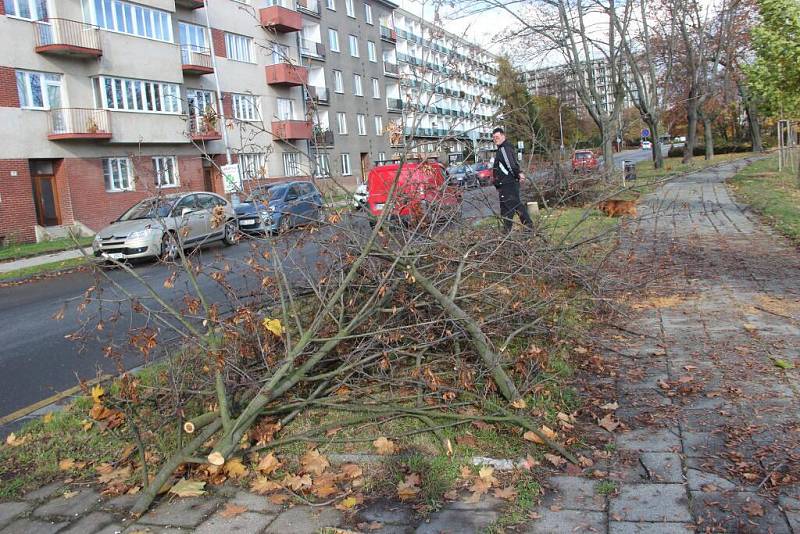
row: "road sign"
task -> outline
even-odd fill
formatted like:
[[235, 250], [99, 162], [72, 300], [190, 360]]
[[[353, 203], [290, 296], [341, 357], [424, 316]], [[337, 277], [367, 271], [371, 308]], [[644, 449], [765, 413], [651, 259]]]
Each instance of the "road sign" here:
[[650, 132], [649, 129], [645, 128], [643, 130], [642, 128], [641, 134], [642, 138], [646, 138], [650, 136]]

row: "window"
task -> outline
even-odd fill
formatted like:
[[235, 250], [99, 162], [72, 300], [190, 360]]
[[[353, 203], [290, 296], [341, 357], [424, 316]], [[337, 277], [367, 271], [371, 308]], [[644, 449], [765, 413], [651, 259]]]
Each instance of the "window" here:
[[338, 35], [338, 31], [334, 29], [329, 29], [329, 46], [332, 52], [340, 52]]
[[349, 45], [350, 53], [352, 57], [359, 57], [358, 42], [357, 37], [353, 35], [349, 35]]
[[329, 154], [318, 154], [316, 158], [314, 174], [315, 177], [330, 177], [330, 169]]
[[343, 93], [343, 77], [342, 72], [338, 70], [333, 70], [334, 86], [334, 91], [337, 93]]
[[280, 120], [292, 120], [294, 117], [293, 102], [291, 99], [281, 98], [276, 98], [277, 108], [277, 115]]
[[253, 63], [252, 44], [252, 38], [241, 35], [225, 32], [226, 58], [237, 61]]
[[244, 121], [254, 121], [258, 119], [259, 112], [258, 105], [258, 101], [256, 95], [238, 94], [232, 94], [233, 113], [235, 118]]
[[372, 94], [373, 98], [378, 99], [380, 98], [380, 84], [378, 79], [376, 78], [372, 78]]
[[385, 152], [379, 152], [378, 155], [378, 161], [386, 161], [386, 157]]
[[179, 86], [175, 84], [101, 76], [94, 79], [95, 100], [98, 108], [122, 111], [134, 111], [177, 114], [181, 112], [181, 98]]
[[326, 0], [326, 7], [331, 10], [336, 10], [335, 5], [335, 0]]
[[239, 161], [240, 172], [242, 180], [248, 180], [267, 177], [267, 172], [265, 163], [266, 159], [265, 154], [261, 153], [241, 153], [238, 155]]
[[176, 187], [179, 185], [177, 164], [175, 156], [162, 156], [160, 157], [153, 157], [154, 175], [155, 187]]
[[5, 10], [6, 15], [32, 20], [41, 20], [48, 18], [47, 7], [47, 2], [44, 0], [4, 0]]
[[338, 134], [342, 134], [343, 135], [347, 134], [347, 127], [346, 114], [343, 112], [337, 112], [337, 130]]
[[290, 63], [289, 52], [289, 47], [285, 45], [278, 44], [272, 43], [272, 63], [275, 64], [286, 63]]
[[367, 135], [366, 126], [366, 116], [362, 114], [357, 114], [357, 118], [358, 134], [362, 136]]
[[354, 74], [354, 95], [357, 96], [363, 96], [362, 78], [359, 74]]
[[384, 132], [383, 125], [382, 116], [378, 115], [377, 114], [374, 118], [375, 130], [376, 135], [378, 136], [382, 136]]
[[192, 50], [203, 52], [207, 52], [208, 50], [205, 28], [202, 26], [183, 22], [179, 22], [179, 39], [181, 44], [188, 47]]
[[345, 0], [346, 12], [349, 17], [355, 18], [355, 14], [353, 0]]
[[374, 42], [370, 41], [367, 42], [368, 57], [370, 62], [377, 62], [376, 47]]
[[351, 176], [350, 155], [348, 154], [341, 154], [340, 159], [342, 174], [344, 176]]
[[365, 11], [365, 20], [367, 24], [373, 24], [372, 10], [370, 5], [365, 3], [364, 5]]
[[300, 166], [300, 154], [297, 152], [285, 152], [283, 154], [284, 176], [301, 176], [302, 174]]
[[89, 22], [107, 30], [168, 42], [173, 42], [172, 27], [172, 20], [169, 12], [119, 0], [82, 0], [84, 17]]
[[110, 192], [123, 191], [133, 191], [133, 183], [130, 162], [128, 158], [109, 158], [102, 160], [103, 171], [106, 191]]
[[48, 109], [61, 107], [61, 74], [53, 74], [18, 70], [16, 73], [17, 86], [20, 104], [21, 108], [36, 109]]

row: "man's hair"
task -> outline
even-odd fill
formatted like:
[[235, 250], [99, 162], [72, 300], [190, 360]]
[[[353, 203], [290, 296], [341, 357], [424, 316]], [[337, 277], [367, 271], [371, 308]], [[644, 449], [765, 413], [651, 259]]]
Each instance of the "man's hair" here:
[[501, 127], [497, 127], [493, 129], [492, 134], [493, 135], [497, 133], [499, 133], [505, 135], [505, 132], [503, 128]]

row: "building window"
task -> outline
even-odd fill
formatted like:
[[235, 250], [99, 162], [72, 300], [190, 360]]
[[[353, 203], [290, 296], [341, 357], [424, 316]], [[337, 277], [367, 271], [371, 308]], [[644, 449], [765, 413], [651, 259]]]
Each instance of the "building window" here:
[[286, 45], [272, 43], [272, 64], [290, 63], [289, 52], [289, 47]]
[[359, 57], [358, 42], [357, 37], [353, 35], [349, 35], [349, 45], [350, 53], [352, 57]]
[[333, 70], [334, 86], [334, 91], [337, 93], [343, 93], [343, 77], [342, 72], [338, 70]]
[[301, 176], [302, 174], [300, 166], [300, 154], [297, 152], [285, 152], [283, 154], [284, 176]]
[[101, 76], [94, 79], [95, 100], [98, 108], [122, 111], [133, 111], [163, 113], [176, 114], [181, 113], [181, 98], [179, 86], [175, 84]]
[[256, 95], [238, 94], [233, 94], [232, 96], [233, 114], [236, 119], [244, 121], [254, 121], [258, 119], [258, 101]]
[[267, 171], [265, 162], [267, 157], [262, 153], [240, 153], [238, 155], [241, 178], [244, 180], [262, 179], [267, 177]]
[[337, 133], [343, 135], [347, 134], [347, 127], [346, 114], [343, 112], [337, 112]]
[[294, 117], [294, 111], [293, 106], [294, 102], [290, 99], [282, 98], [276, 98], [277, 108], [277, 115], [280, 120], [292, 120]]
[[357, 96], [363, 96], [362, 77], [358, 74], [354, 74], [354, 95]]
[[385, 152], [379, 152], [378, 155], [378, 161], [386, 161], [386, 157]]
[[366, 126], [366, 116], [362, 114], [357, 114], [357, 118], [358, 134], [362, 136], [367, 135]]
[[378, 99], [380, 98], [380, 84], [378, 79], [376, 78], [372, 78], [372, 94], [373, 98]]
[[383, 127], [383, 123], [382, 116], [378, 115], [377, 114], [374, 118], [375, 130], [376, 135], [378, 136], [382, 136], [384, 131]]
[[62, 76], [58, 74], [44, 73], [18, 70], [16, 73], [17, 86], [20, 104], [21, 108], [34, 109], [48, 109], [61, 107], [61, 90]]
[[340, 159], [342, 174], [344, 176], [351, 176], [350, 154], [341, 154]]
[[317, 154], [316, 159], [315, 165], [314, 176], [319, 178], [326, 177], [330, 177], [330, 169], [329, 154]]
[[232, 60], [251, 63], [254, 63], [252, 51], [252, 38], [241, 35], [226, 32], [225, 35], [226, 57]]
[[158, 157], [153, 157], [154, 177], [155, 186], [160, 188], [177, 187], [179, 184], [178, 171], [176, 158], [173, 156], [162, 156]]
[[102, 160], [103, 171], [106, 191], [110, 192], [125, 191], [133, 191], [133, 184], [130, 160], [127, 158], [109, 158]]
[[172, 20], [169, 12], [119, 0], [82, 0], [84, 17], [89, 22], [107, 30], [168, 42], [173, 42], [172, 27]]
[[42, 20], [48, 18], [47, 7], [47, 1], [39, 0], [4, 0], [5, 10], [6, 15], [32, 20]]
[[329, 31], [329, 45], [332, 52], [340, 52], [339, 44], [338, 31], [331, 28]]
[[345, 0], [346, 12], [349, 17], [355, 18], [355, 14], [353, 0]]
[[183, 22], [179, 22], [179, 39], [181, 44], [188, 47], [192, 50], [199, 52], [208, 52], [208, 47], [205, 28], [202, 26]]
[[367, 24], [373, 24], [372, 10], [370, 5], [365, 3], [364, 5], [365, 11], [365, 20]]
[[335, 4], [335, 0], [326, 0], [326, 7], [331, 10], [336, 10]]
[[375, 42], [369, 41], [367, 43], [368, 55], [368, 57], [370, 62], [377, 62], [377, 58]]

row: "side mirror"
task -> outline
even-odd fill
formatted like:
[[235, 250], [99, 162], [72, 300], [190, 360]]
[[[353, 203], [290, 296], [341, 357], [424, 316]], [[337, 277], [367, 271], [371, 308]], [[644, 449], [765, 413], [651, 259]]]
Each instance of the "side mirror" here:
[[181, 216], [184, 216], [193, 212], [194, 211], [190, 208], [188, 207], [183, 207], [180, 212]]

